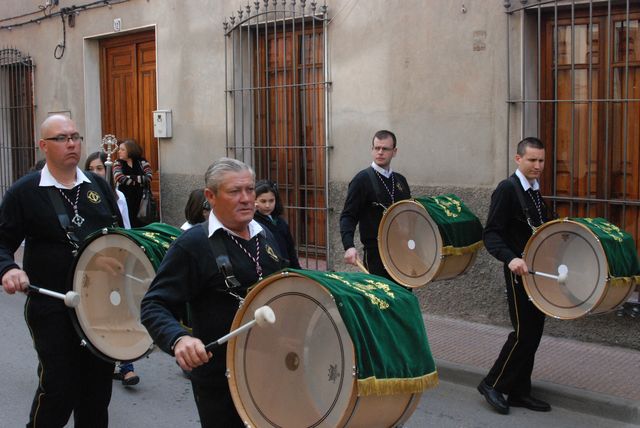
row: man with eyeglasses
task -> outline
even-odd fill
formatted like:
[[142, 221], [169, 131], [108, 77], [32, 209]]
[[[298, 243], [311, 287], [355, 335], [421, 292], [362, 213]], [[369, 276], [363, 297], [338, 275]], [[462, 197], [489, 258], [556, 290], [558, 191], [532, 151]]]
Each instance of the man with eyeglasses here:
[[374, 134], [371, 147], [373, 162], [369, 167], [359, 172], [352, 180], [349, 185], [344, 207], [340, 217], [340, 231], [343, 245], [345, 250], [344, 261], [349, 264], [358, 265], [358, 256], [354, 241], [355, 228], [359, 224], [360, 239], [364, 248], [364, 266], [370, 273], [392, 279], [385, 269], [380, 257], [377, 240], [378, 229], [384, 210], [394, 203], [411, 197], [410, 189], [405, 177], [391, 169], [391, 162], [397, 153], [397, 144], [396, 137], [393, 132], [386, 130], [380, 130]]
[[[65, 294], [72, 287], [68, 280], [77, 249], [85, 237], [96, 230], [118, 224], [119, 217], [116, 203], [107, 182], [90, 172], [84, 173], [78, 168], [83, 141], [73, 121], [64, 115], [52, 115], [41, 124], [40, 150], [45, 154], [46, 163], [42, 170], [30, 173], [15, 182], [4, 195], [0, 209], [0, 274], [4, 291], [8, 293], [27, 292], [31, 284]], [[81, 345], [81, 339], [74, 328], [67, 308], [62, 301], [38, 293], [29, 293], [25, 305], [25, 316], [39, 360], [38, 371], [39, 382], [33, 402], [27, 427], [64, 427], [73, 411], [75, 426], [108, 427], [108, 407], [111, 395], [113, 364], [102, 360]], [[15, 263], [13, 254], [24, 238], [26, 242], [22, 269]]]

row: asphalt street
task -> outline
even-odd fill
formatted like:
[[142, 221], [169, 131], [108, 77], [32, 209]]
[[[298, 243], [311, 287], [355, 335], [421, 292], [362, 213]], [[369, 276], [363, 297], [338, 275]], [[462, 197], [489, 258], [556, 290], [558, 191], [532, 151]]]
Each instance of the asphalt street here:
[[[113, 397], [110, 407], [110, 426], [118, 428], [139, 427], [199, 427], [198, 418], [189, 383], [170, 356], [155, 351], [148, 357], [135, 363], [136, 371], [142, 380], [136, 387], [126, 388], [114, 381]], [[407, 428], [432, 427], [512, 427], [516, 425], [520, 428], [560, 427], [565, 428], [577, 427], [612, 428], [635, 426], [555, 407], [551, 413], [539, 413], [514, 408], [509, 416], [503, 416], [492, 411], [474, 388], [458, 383], [441, 382], [439, 386], [425, 393], [418, 408], [406, 426]], [[23, 317], [24, 295], [10, 296], [0, 292], [0, 336], [3, 344], [0, 348], [0, 358], [3, 368], [0, 378], [1, 385], [0, 392], [0, 427], [21, 427], [26, 423], [30, 405], [37, 382], [36, 373], [37, 362]]]

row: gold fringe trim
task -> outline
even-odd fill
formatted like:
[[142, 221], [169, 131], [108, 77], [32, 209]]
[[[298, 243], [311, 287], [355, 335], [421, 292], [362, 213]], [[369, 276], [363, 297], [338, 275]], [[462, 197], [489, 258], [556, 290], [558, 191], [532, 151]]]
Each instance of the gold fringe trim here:
[[475, 252], [479, 250], [484, 246], [483, 241], [479, 241], [475, 243], [465, 247], [457, 247], [449, 246], [443, 247], [442, 252], [443, 255], [453, 255], [458, 256]]
[[374, 376], [364, 379], [357, 379], [357, 395], [362, 396], [379, 395], [377, 396], [404, 394], [411, 393], [420, 393], [427, 389], [432, 388], [438, 385], [438, 373], [436, 371], [419, 377], [409, 378], [378, 379]]
[[611, 277], [609, 281], [611, 285], [611, 286], [615, 287], [622, 286], [628, 286], [639, 285], [640, 283], [640, 276], [631, 276], [629, 277]]

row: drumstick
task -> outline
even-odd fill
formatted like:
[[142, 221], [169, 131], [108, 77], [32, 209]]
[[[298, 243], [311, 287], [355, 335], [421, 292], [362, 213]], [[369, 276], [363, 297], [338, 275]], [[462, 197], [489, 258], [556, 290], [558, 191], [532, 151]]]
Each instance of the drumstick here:
[[275, 323], [276, 318], [274, 312], [270, 307], [265, 305], [258, 308], [254, 313], [254, 319], [250, 321], [217, 340], [206, 345], [205, 350], [210, 351], [216, 347], [225, 343], [230, 339], [252, 328], [256, 324], [261, 327], [266, 325]]
[[369, 274], [369, 272], [364, 266], [358, 258], [356, 258], [356, 264], [364, 273]]
[[39, 287], [29, 284], [28, 286], [29, 290], [37, 292], [41, 294], [56, 298], [64, 301], [65, 305], [72, 308], [78, 306], [80, 302], [80, 296], [77, 292], [70, 291], [65, 294], [60, 293], [47, 289]]
[[530, 270], [529, 271], [530, 274], [549, 278], [554, 279], [558, 281], [558, 283], [564, 284], [566, 282], [568, 275], [568, 268], [565, 264], [558, 265], [558, 275], [554, 275], [552, 274]]

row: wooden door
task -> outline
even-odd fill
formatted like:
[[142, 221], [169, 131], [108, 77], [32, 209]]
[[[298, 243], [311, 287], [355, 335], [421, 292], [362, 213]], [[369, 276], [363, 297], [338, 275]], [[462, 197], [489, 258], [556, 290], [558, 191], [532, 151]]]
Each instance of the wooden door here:
[[152, 189], [157, 199], [159, 197], [159, 169], [157, 140], [153, 136], [152, 112], [156, 109], [156, 64], [155, 35], [154, 30], [105, 39], [100, 42], [101, 62], [101, 91], [102, 125], [103, 134], [114, 134], [118, 140], [133, 139], [143, 148], [144, 156], [150, 163], [154, 173]]

